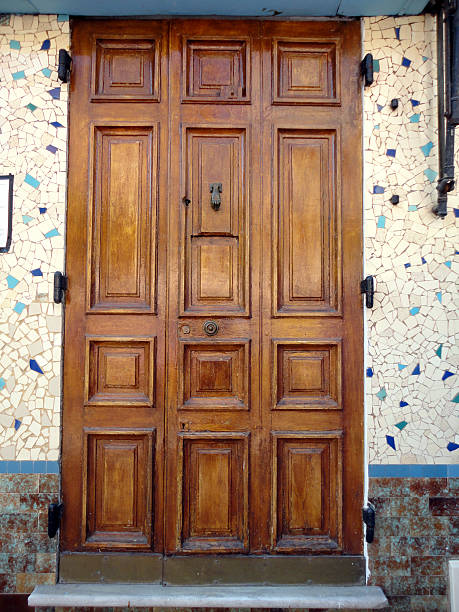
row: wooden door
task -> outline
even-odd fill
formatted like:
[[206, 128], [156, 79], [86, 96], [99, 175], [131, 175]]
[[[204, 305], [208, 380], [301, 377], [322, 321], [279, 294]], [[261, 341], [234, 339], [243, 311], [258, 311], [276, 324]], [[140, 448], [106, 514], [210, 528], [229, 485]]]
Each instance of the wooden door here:
[[66, 507], [61, 548], [65, 551], [131, 551], [187, 555], [213, 553], [323, 554], [362, 553], [361, 509], [363, 493], [362, 305], [358, 287], [361, 275], [361, 111], [359, 73], [359, 23], [209, 20], [75, 21], [73, 29], [73, 73], [71, 85], [67, 270], [69, 278], [64, 369], [63, 498]]

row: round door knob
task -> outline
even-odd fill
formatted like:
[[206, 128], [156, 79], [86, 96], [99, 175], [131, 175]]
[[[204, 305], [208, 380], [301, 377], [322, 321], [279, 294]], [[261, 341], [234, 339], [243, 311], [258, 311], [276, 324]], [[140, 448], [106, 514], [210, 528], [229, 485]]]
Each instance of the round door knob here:
[[219, 329], [219, 328], [218, 324], [214, 321], [206, 321], [203, 326], [204, 331], [208, 336], [212, 336], [216, 335]]

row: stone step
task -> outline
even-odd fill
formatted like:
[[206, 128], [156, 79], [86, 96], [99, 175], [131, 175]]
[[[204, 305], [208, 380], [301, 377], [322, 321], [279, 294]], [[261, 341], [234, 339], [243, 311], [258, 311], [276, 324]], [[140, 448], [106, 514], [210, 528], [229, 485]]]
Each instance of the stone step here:
[[190, 586], [166, 586], [150, 584], [107, 584], [79, 583], [74, 584], [40, 585], [35, 588], [28, 600], [29, 606], [41, 607], [52, 606], [61, 607], [86, 606], [90, 607], [185, 608], [283, 608], [322, 609], [326, 608], [345, 609], [381, 609], [389, 605], [381, 588], [372, 586]]

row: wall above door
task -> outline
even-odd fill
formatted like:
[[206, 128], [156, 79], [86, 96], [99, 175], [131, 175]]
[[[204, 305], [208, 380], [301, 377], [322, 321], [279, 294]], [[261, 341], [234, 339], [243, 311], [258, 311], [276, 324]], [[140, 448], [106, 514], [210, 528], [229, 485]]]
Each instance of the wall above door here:
[[211, 15], [252, 16], [256, 17], [277, 15], [286, 16], [323, 16], [327, 17], [346, 16], [404, 15], [419, 14], [426, 6], [428, 0], [323, 0], [319, 2], [312, 0], [234, 0], [229, 4], [219, 2], [215, 0], [129, 0], [99, 0], [95, 2], [91, 0], [0, 0], [0, 13], [20, 13], [63, 14], [87, 16], [177, 15]]

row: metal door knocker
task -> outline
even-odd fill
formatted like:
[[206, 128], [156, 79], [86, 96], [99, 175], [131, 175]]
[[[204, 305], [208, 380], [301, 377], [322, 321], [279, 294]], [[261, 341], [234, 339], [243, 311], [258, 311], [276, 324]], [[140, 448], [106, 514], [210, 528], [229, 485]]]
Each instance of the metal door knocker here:
[[205, 333], [209, 336], [213, 336], [217, 334], [219, 330], [219, 328], [218, 324], [214, 321], [206, 321], [203, 326], [203, 329]]
[[220, 195], [222, 192], [222, 184], [220, 183], [211, 183], [210, 185], [211, 201], [211, 207], [216, 211], [218, 211], [220, 207], [221, 203], [221, 199]]

